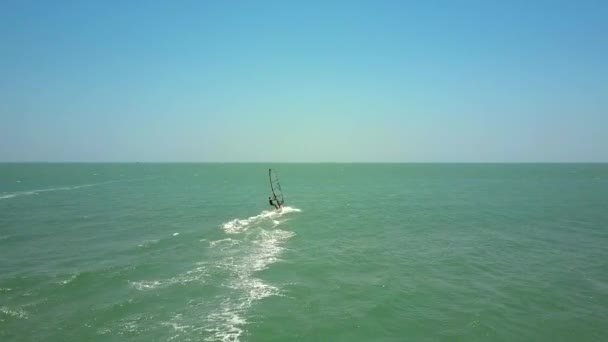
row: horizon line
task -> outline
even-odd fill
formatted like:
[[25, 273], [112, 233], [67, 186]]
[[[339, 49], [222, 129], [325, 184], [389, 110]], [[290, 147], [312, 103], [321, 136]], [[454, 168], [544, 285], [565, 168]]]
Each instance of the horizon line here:
[[0, 164], [607, 164], [608, 161], [0, 161]]

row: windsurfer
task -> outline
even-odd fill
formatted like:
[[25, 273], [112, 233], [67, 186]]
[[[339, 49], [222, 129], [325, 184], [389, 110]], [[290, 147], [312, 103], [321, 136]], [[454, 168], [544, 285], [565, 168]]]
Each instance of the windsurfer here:
[[[269, 205], [276, 207], [274, 208], [278, 210], [281, 208], [281, 204], [279, 203], [278, 202], [276, 199], [272, 199], [271, 197], [268, 197], [269, 203]], [[276, 204], [275, 202], [276, 200]]]

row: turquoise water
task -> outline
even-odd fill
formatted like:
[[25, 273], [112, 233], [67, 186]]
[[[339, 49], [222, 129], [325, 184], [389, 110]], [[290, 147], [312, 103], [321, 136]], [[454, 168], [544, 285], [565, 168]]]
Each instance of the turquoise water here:
[[[0, 164], [0, 341], [528, 341], [607, 341], [608, 335], [608, 165], [602, 164], [183, 164]], [[268, 208], [268, 166], [278, 170], [288, 206], [280, 213]]]

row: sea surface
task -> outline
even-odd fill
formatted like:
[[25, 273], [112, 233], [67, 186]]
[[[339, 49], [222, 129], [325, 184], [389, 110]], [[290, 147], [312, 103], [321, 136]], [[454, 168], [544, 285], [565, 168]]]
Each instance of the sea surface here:
[[[0, 164], [0, 342], [13, 341], [608, 341], [608, 164], [98, 164], [31, 164]], [[282, 212], [268, 207], [268, 167], [278, 170], [286, 202]]]

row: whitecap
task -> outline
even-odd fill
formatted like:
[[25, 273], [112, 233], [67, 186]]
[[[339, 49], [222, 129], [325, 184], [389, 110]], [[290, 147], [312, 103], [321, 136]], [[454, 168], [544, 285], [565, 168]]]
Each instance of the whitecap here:
[[206, 263], [201, 264], [197, 264], [197, 267], [177, 275], [177, 276], [165, 279], [137, 281], [130, 281], [130, 285], [134, 288], [140, 291], [146, 291], [169, 287], [178, 284], [183, 285], [194, 282], [204, 283], [207, 276], [208, 275]]
[[63, 286], [64, 285], [71, 283], [74, 279], [76, 279], [78, 275], [77, 274], [73, 274], [73, 275], [66, 279], [60, 282]]
[[224, 238], [226, 239], [222, 239], [209, 242], [209, 247], [212, 248], [213, 248], [220, 244], [236, 245], [240, 243], [239, 242], [238, 240], [234, 240], [230, 238]]
[[[170, 330], [168, 340], [196, 340], [237, 342], [242, 338], [250, 309], [257, 302], [269, 297], [282, 295], [280, 287], [276, 284], [271, 284], [256, 276], [257, 272], [264, 270], [279, 261], [286, 241], [296, 233], [276, 228], [278, 224], [283, 224], [283, 215], [301, 210], [285, 206], [282, 210], [263, 211], [257, 215], [242, 219], [236, 218], [219, 226], [227, 236], [214, 240], [200, 239], [199, 242], [207, 242], [209, 246], [205, 260], [196, 263], [194, 268], [171, 278], [130, 282], [132, 286], [138, 290], [154, 290], [178, 284], [186, 284], [196, 281], [204, 283], [209, 279], [215, 285], [221, 285], [225, 289], [219, 297], [203, 299], [199, 304], [197, 299], [187, 302], [190, 308], [202, 305], [206, 309], [189, 311], [185, 318], [180, 313], [162, 324]], [[200, 312], [204, 315], [201, 322], [199, 316]]]
[[165, 322], [160, 324], [162, 324], [162, 325], [174, 327], [172, 328], [176, 331], [183, 331], [187, 328], [188, 328], [192, 327], [188, 325], [179, 325], [178, 323], [172, 322]]
[[[207, 325], [204, 330], [211, 334], [205, 341], [238, 341], [243, 331], [242, 326], [247, 324], [245, 317], [249, 308], [258, 301], [268, 297], [282, 295], [279, 287], [266, 283], [261, 279], [255, 276], [256, 272], [266, 269], [272, 264], [280, 260], [279, 256], [284, 249], [283, 245], [286, 240], [294, 236], [293, 232], [278, 229], [262, 230], [256, 232], [254, 239], [250, 241], [249, 248], [246, 254], [239, 256], [230, 255], [215, 263], [215, 267], [220, 267], [227, 270], [231, 275], [224, 286], [236, 291], [236, 298], [229, 297], [222, 301], [218, 308], [207, 316]], [[235, 234], [244, 232], [250, 227], [260, 227], [256, 225], [267, 219], [276, 226], [280, 223], [279, 218], [286, 213], [299, 212], [297, 208], [286, 207], [278, 211], [266, 211], [246, 219], [235, 219], [223, 225], [224, 231], [228, 234]], [[216, 240], [214, 246], [220, 243], [231, 242], [232, 239]]]
[[0, 307], [0, 313], [2, 313], [9, 316], [22, 319], [28, 319], [28, 317], [27, 312], [26, 312], [22, 309], [12, 309], [5, 306], [1, 306], [3, 307]]
[[137, 247], [142, 248], [146, 248], [156, 244], [161, 240], [144, 240], [144, 241], [137, 246]]
[[96, 183], [94, 184], [86, 184], [74, 186], [62, 187], [51, 188], [43, 189], [39, 189], [26, 191], [22, 191], [10, 193], [4, 193], [0, 195], [0, 199], [5, 199], [18, 197], [22, 196], [37, 195], [44, 192], [60, 191], [64, 191], [77, 189], [99, 185], [104, 183]]
[[228, 234], [238, 234], [248, 230], [249, 226], [253, 224], [257, 223], [265, 219], [270, 219], [274, 222], [279, 222], [274, 219], [282, 217], [285, 214], [296, 212], [300, 212], [301, 210], [297, 208], [289, 207], [283, 207], [282, 209], [270, 211], [266, 210], [257, 215], [244, 219], [234, 219], [230, 221], [223, 224], [223, 230]]
[[153, 281], [147, 281], [131, 282], [131, 285], [135, 288], [140, 291], [154, 289], [162, 285], [161, 281], [155, 280]]

